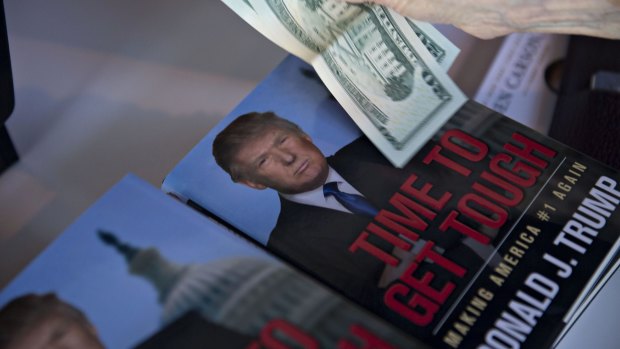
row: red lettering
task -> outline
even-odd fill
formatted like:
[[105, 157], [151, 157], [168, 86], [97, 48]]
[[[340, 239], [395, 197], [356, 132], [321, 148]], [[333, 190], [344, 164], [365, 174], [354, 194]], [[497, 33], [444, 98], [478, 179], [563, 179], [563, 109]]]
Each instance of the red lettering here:
[[452, 196], [452, 194], [448, 192], [443, 193], [440, 198], [437, 199], [429, 195], [430, 190], [433, 188], [433, 185], [429, 183], [425, 183], [420, 190], [413, 187], [413, 185], [418, 178], [416, 175], [412, 174], [405, 182], [400, 189], [407, 194], [415, 198], [419, 201], [436, 210], [441, 210]]
[[[457, 129], [453, 129], [445, 132], [440, 141], [441, 145], [458, 155], [470, 161], [477, 162], [483, 159], [488, 152], [488, 147], [485, 143], [462, 131]], [[459, 140], [468, 145], [476, 150], [475, 153], [453, 142], [453, 138]]]
[[555, 151], [525, 136], [515, 132], [512, 136], [512, 139], [520, 143], [521, 147], [508, 143], [504, 145], [504, 149], [513, 154], [521, 158], [542, 169], [546, 168], [548, 166], [548, 162], [542, 158], [535, 155], [535, 152], [549, 158], [555, 157], [556, 153]]
[[423, 161], [427, 165], [434, 161], [435, 161], [452, 170], [464, 176], [469, 176], [472, 171], [460, 164], [440, 154], [442, 147], [437, 144], [426, 156]]
[[[470, 193], [463, 196], [458, 202], [457, 207], [461, 213], [476, 221], [477, 222], [493, 229], [498, 229], [504, 224], [508, 216], [506, 210], [499, 206], [475, 194]], [[487, 215], [474, 207], [469, 203], [473, 203], [482, 208], [490, 212], [492, 214]]]
[[[368, 241], [369, 234], [364, 230], [353, 243], [349, 247], [349, 252], [355, 253], [358, 249], [362, 249], [386, 264], [393, 266], [397, 266], [400, 262], [397, 258], [379, 248]], [[409, 250], [412, 246], [403, 240], [400, 239], [371, 222], [367, 227], [368, 230], [380, 236], [385, 240], [391, 242], [395, 242], [397, 246], [403, 246], [405, 250]]]
[[417, 291], [442, 305], [455, 288], [455, 284], [447, 281], [441, 290], [436, 289], [431, 286], [435, 273], [428, 271], [420, 278], [416, 278], [412, 275], [418, 267], [420, 262], [427, 258], [434, 261], [443, 268], [460, 277], [464, 276], [465, 269], [453, 262], [432, 250], [433, 242], [427, 242], [416, 258], [414, 262], [408, 267], [400, 278], [405, 283]]
[[[276, 319], [271, 321], [264, 326], [259, 335], [260, 343], [268, 349], [290, 349], [290, 346], [283, 343], [276, 337], [276, 333], [280, 334], [281, 338], [286, 338], [305, 349], [319, 349], [319, 343], [312, 337], [292, 324], [280, 319]], [[245, 349], [256, 349], [260, 348], [259, 343], [253, 342]]]
[[[436, 215], [435, 213], [401, 194], [397, 193], [388, 201], [402, 214], [402, 216], [385, 210], [382, 210], [375, 219], [376, 221], [414, 241], [418, 239], [418, 234], [406, 228], [405, 226], [416, 229], [419, 231], [425, 231], [428, 225], [416, 212], [430, 220], [434, 219]], [[403, 226], [397, 223], [399, 223], [406, 225]]]
[[[386, 292], [384, 296], [384, 302], [390, 309], [417, 325], [422, 326], [428, 325], [432, 320], [440, 305], [444, 303], [456, 287], [453, 282], [447, 281], [440, 290], [431, 285], [435, 275], [433, 272], [427, 271], [419, 278], [414, 277], [413, 274], [417, 269], [420, 262], [428, 259], [445, 270], [460, 278], [464, 276], [466, 272], [464, 268], [433, 250], [434, 243], [431, 241], [427, 241], [414, 260], [399, 279], [406, 284], [393, 284]], [[406, 285], [410, 286], [415, 291], [407, 303], [404, 304], [398, 299], [407, 296], [410, 290]]]
[[352, 325], [350, 328], [350, 332], [357, 338], [363, 342], [363, 346], [359, 347], [344, 339], [338, 342], [338, 349], [397, 349], [388, 343], [371, 332], [359, 325]]
[[431, 220], [435, 218], [436, 214], [432, 211], [424, 207], [418, 203], [410, 199], [399, 193], [396, 193], [390, 198], [389, 203], [407, 216], [415, 220], [416, 221], [424, 223], [414, 212], [414, 211], [419, 213], [426, 218]]
[[415, 216], [417, 219], [413, 217], [407, 218], [386, 210], [381, 210], [377, 216], [375, 217], [375, 221], [379, 222], [389, 229], [397, 233], [401, 234], [405, 236], [409, 239], [413, 241], [418, 241], [419, 235], [398, 223], [402, 223], [411, 227], [417, 228], [424, 232], [428, 225], [426, 223]]
[[506, 166], [506, 168], [501, 166], [502, 163], [510, 163], [513, 158], [507, 154], [501, 153], [495, 156], [491, 159], [489, 168], [494, 173], [524, 188], [530, 187], [536, 183], [536, 179], [541, 173], [540, 171], [521, 161], [516, 162], [510, 172]]
[[407, 304], [404, 304], [397, 298], [405, 296], [409, 293], [409, 288], [402, 284], [394, 284], [389, 287], [384, 296], [384, 301], [386, 306], [416, 325], [425, 326], [429, 324], [440, 307], [427, 298], [415, 292]]

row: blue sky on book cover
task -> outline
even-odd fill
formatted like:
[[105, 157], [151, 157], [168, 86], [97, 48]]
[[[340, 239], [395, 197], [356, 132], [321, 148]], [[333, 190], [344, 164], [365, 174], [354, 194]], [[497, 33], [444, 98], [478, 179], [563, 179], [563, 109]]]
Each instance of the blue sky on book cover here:
[[125, 258], [99, 238], [98, 231], [102, 230], [112, 233], [122, 242], [137, 248], [155, 248], [167, 260], [179, 265], [196, 265], [232, 256], [254, 257], [268, 261], [273, 260], [270, 256], [234, 236], [221, 226], [212, 222], [139, 178], [130, 175], [122, 180], [87, 210], [0, 293], [0, 307], [16, 297], [28, 293], [40, 293], [54, 292], [63, 300], [82, 310], [93, 324], [106, 347], [113, 348], [126, 348], [134, 345], [159, 329], [165, 316], [164, 311], [158, 301], [158, 295], [154, 287], [142, 278], [130, 274]]
[[[255, 111], [261, 112], [272, 111], [296, 123], [307, 133], [326, 156], [331, 155], [343, 146], [360, 136], [361, 132], [335, 99], [331, 98], [328, 91], [313, 72], [313, 68], [294, 56], [289, 56], [245, 98], [190, 151], [167, 176], [163, 185], [163, 190], [176, 193], [183, 197], [191, 196], [193, 200], [219, 216], [225, 218], [243, 232], [247, 232], [260, 242], [266, 243], [270, 232], [274, 226], [279, 212], [279, 202], [276, 191], [268, 190], [257, 191], [232, 182], [227, 174], [218, 167], [211, 154], [214, 136], [240, 115]], [[243, 197], [243, 204], [239, 203], [238, 197]]]

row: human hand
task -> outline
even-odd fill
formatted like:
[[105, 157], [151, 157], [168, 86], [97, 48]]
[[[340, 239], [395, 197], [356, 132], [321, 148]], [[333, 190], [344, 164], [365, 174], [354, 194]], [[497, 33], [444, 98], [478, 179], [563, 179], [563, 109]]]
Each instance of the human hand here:
[[[508, 34], [512, 32], [538, 32], [572, 34], [577, 34], [609, 38], [620, 39], [620, 0], [456, 0], [371, 0], [371, 2], [389, 7], [405, 16], [426, 22], [451, 24], [476, 37], [487, 39]], [[351, 3], [370, 2], [366, 0], [345, 0]]]

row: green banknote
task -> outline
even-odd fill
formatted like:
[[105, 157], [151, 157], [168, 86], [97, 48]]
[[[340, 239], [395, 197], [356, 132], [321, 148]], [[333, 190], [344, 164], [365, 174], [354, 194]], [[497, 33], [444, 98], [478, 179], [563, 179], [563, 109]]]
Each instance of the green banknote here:
[[447, 75], [445, 71], [453, 61], [458, 50], [429, 24], [411, 21], [384, 7], [375, 5], [353, 5], [335, 0], [250, 0], [245, 3], [257, 19], [253, 26], [277, 44], [312, 64], [322, 80], [364, 133], [395, 166], [403, 166], [415, 153], [465, 101], [465, 97]]

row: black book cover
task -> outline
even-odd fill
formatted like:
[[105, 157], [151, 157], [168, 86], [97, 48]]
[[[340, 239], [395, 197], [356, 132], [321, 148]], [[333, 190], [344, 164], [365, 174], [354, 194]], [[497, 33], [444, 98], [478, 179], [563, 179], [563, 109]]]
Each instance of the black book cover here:
[[[393, 167], [366, 139], [317, 79], [307, 72], [312, 68], [290, 56], [218, 125], [168, 174], [162, 188], [231, 226], [254, 241], [383, 318], [438, 348], [550, 347], [573, 314], [574, 306], [598, 280], [616, 249], [619, 228], [620, 174], [604, 165], [475, 102], [469, 100], [401, 170]], [[340, 190], [363, 197], [372, 209], [364, 212], [345, 203], [322, 183], [334, 181]]]

